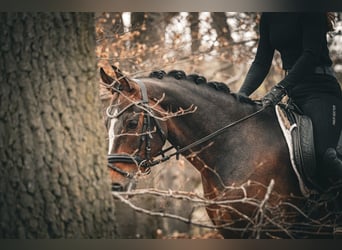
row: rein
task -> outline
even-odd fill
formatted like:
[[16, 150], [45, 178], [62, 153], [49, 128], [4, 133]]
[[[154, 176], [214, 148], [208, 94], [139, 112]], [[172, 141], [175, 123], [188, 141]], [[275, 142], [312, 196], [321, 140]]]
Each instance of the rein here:
[[[178, 160], [180, 154], [214, 138], [221, 134], [226, 130], [238, 124], [255, 116], [263, 111], [267, 107], [262, 107], [261, 109], [253, 113], [231, 123], [190, 144], [181, 148], [172, 146], [159, 152], [156, 157], [161, 156], [162, 158], [152, 161], [150, 154], [151, 150], [150, 143], [150, 138], [147, 133], [142, 139], [142, 141], [146, 140], [145, 153], [146, 159], [142, 159], [140, 156], [136, 155], [133, 156], [124, 154], [109, 154], [107, 157], [108, 163], [108, 167], [122, 175], [128, 178], [134, 178], [131, 174], [111, 164], [120, 162], [121, 163], [136, 163], [138, 166], [146, 169], [145, 172], [150, 173], [150, 167], [157, 165], [170, 159], [171, 157], [176, 156]], [[150, 112], [150, 108], [148, 105], [148, 99], [146, 87], [144, 83], [140, 80], [134, 79], [138, 84], [140, 88], [141, 94], [141, 101], [136, 105], [140, 104], [144, 105]], [[150, 131], [151, 125], [151, 117], [149, 113], [145, 109], [144, 114], [144, 127], [146, 131]], [[157, 120], [154, 117], [155, 122], [158, 130], [163, 137], [164, 133], [161, 128]], [[167, 155], [164, 154], [169, 151], [176, 148], [176, 151]], [[129, 108], [125, 107], [119, 114], [120, 115]], [[119, 90], [113, 87], [114, 91], [119, 91]], [[135, 104], [131, 104], [130, 107]]]
[[265, 109], [263, 106], [263, 108], [249, 115], [244, 117], [225, 126], [200, 139], [180, 149], [179, 149], [174, 153], [170, 155], [170, 157], [176, 155], [180, 154], [192, 148], [210, 140], [221, 134], [226, 130], [256, 115], [264, 110]]
[[266, 107], [264, 107], [259, 110], [238, 120], [231, 123], [221, 128], [202, 138], [182, 148], [177, 148], [175, 152], [165, 156], [164, 154], [169, 151], [176, 147], [172, 146], [160, 152], [161, 153], [158, 154], [163, 156], [162, 158], [151, 162], [149, 162], [147, 167], [151, 167], [158, 164], [168, 160], [172, 157], [175, 156], [178, 158], [180, 154], [192, 148], [210, 140], [221, 134], [226, 130], [238, 124], [255, 116], [263, 111]]

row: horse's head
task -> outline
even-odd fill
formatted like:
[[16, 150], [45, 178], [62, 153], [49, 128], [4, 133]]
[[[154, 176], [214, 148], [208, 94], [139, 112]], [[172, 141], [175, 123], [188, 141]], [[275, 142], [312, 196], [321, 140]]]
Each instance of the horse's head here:
[[110, 76], [101, 68], [100, 72], [102, 81], [112, 94], [110, 104], [106, 110], [106, 125], [108, 133], [109, 144], [108, 149], [108, 166], [110, 170], [113, 191], [123, 191], [128, 190], [134, 187], [138, 176], [142, 174], [147, 174], [150, 170], [150, 166], [154, 165], [153, 158], [159, 154], [166, 140], [167, 134], [167, 128], [166, 123], [161, 117], [162, 108], [158, 105], [158, 100], [149, 97], [145, 84], [139, 80], [135, 79], [131, 79], [123, 75], [118, 68], [112, 66], [115, 73], [115, 78]]

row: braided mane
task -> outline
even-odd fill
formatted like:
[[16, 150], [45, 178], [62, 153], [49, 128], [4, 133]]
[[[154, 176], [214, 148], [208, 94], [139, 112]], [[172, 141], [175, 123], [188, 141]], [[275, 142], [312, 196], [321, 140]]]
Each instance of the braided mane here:
[[197, 85], [209, 86], [215, 90], [222, 92], [226, 94], [230, 94], [232, 96], [241, 103], [245, 103], [253, 105], [256, 105], [257, 103], [248, 97], [242, 96], [241, 96], [237, 93], [231, 93], [230, 89], [229, 88], [225, 83], [216, 81], [207, 81], [207, 79], [203, 76], [196, 74], [192, 74], [186, 75], [185, 71], [179, 70], [172, 70], [167, 73], [163, 70], [158, 70], [150, 73], [149, 77], [152, 78], [156, 78], [161, 80], [167, 77], [171, 77], [177, 80], [186, 80], [193, 83]]
[[204, 85], [205, 84], [209, 86], [218, 91], [221, 91], [228, 94], [230, 91], [229, 87], [225, 84], [223, 82], [211, 81], [208, 82], [206, 78], [203, 76], [196, 74], [192, 74], [186, 75], [185, 71], [179, 70], [172, 70], [167, 73], [163, 70], [157, 70], [159, 71], [154, 71], [150, 73], [149, 77], [151, 78], [155, 78], [162, 79], [165, 77], [172, 77], [178, 80], [187, 80], [194, 83], [198, 85], [202, 84]]

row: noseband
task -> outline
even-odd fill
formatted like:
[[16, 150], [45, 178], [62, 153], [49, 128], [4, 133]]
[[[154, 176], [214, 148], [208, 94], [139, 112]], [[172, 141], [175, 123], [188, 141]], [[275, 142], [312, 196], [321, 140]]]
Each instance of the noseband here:
[[[140, 137], [140, 144], [138, 152], [134, 155], [124, 154], [109, 154], [107, 157], [108, 163], [108, 167], [118, 173], [128, 178], [134, 178], [131, 174], [119, 168], [114, 165], [116, 163], [130, 163], [137, 164], [139, 167], [144, 168], [144, 173], [150, 173], [150, 167], [155, 165], [159, 163], [153, 162], [151, 155], [151, 121], [153, 120], [156, 127], [158, 133], [161, 137], [163, 142], [166, 140], [166, 136], [160, 125], [159, 121], [155, 117], [151, 116], [152, 111], [149, 105], [147, 90], [145, 84], [141, 80], [135, 79], [133, 80], [139, 85], [141, 94], [141, 100], [137, 103], [132, 103], [130, 104], [117, 114], [113, 117], [117, 118], [120, 116], [132, 106], [140, 106], [144, 110], [143, 115], [143, 122], [142, 131]], [[141, 150], [141, 146], [145, 143], [145, 158], [140, 157], [138, 154]], [[120, 94], [120, 90], [113, 87], [113, 90]]]

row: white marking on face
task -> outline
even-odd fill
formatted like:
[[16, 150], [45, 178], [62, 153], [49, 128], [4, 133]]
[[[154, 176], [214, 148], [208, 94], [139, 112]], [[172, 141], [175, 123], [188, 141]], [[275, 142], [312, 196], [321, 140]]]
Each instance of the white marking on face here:
[[[111, 118], [110, 122], [110, 126], [108, 130], [109, 144], [108, 154], [111, 154], [112, 149], [113, 149], [115, 137], [115, 125], [118, 120], [117, 118]], [[114, 112], [114, 117], [118, 112], [117, 108]]]

